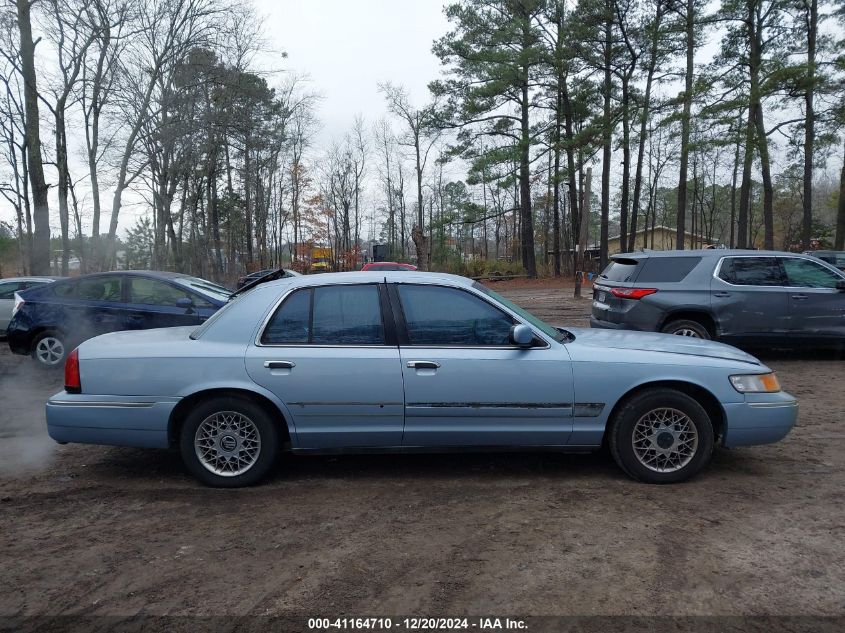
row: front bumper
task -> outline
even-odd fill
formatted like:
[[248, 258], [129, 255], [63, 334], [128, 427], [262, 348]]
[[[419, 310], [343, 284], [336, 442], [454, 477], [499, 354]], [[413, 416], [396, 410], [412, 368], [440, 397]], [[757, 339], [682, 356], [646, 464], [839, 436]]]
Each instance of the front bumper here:
[[169, 426], [170, 416], [179, 399], [143, 396], [113, 396], [82, 394], [72, 394], [62, 391], [51, 397], [46, 405], [47, 429], [51, 438], [60, 443], [80, 443], [149, 448], [169, 448]]
[[784, 438], [795, 425], [798, 415], [798, 401], [785, 391], [771, 394], [746, 394], [745, 403], [723, 403], [726, 416], [726, 432], [722, 442], [726, 447], [730, 447], [765, 444], [776, 442]]

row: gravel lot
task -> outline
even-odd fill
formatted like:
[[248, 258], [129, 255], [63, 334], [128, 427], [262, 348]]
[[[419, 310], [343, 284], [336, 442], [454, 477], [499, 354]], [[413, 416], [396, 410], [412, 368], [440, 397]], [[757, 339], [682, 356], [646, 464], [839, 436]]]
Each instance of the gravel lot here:
[[[0, 343], [0, 567], [0, 615], [281, 615], [299, 613], [322, 616], [411, 614], [420, 615], [812, 615], [845, 616], [845, 388], [845, 363], [811, 355], [764, 355], [787, 389], [801, 399], [800, 424], [784, 442], [770, 446], [716, 452], [710, 469], [689, 484], [656, 488], [628, 481], [608, 455], [500, 454], [423, 456], [287, 457], [265, 486], [235, 491], [205, 489], [186, 476], [175, 453], [77, 445], [57, 446], [45, 436], [43, 402], [60, 387], [61, 375], [36, 370], [28, 359], [13, 356]], [[571, 290], [552, 283], [502, 282], [491, 287], [556, 324], [585, 325], [590, 303], [571, 299]]]

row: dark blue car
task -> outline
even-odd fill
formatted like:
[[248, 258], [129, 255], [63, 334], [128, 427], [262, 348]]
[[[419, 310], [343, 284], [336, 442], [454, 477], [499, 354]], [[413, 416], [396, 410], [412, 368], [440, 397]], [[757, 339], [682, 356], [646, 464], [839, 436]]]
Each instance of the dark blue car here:
[[86, 275], [62, 280], [37, 288], [18, 293], [12, 319], [8, 328], [8, 343], [13, 353], [32, 356], [40, 365], [47, 367], [60, 366], [69, 352], [82, 341], [107, 332], [193, 325], [204, 321], [229, 300], [230, 290], [200, 278], [177, 273], [149, 271], [122, 271]]

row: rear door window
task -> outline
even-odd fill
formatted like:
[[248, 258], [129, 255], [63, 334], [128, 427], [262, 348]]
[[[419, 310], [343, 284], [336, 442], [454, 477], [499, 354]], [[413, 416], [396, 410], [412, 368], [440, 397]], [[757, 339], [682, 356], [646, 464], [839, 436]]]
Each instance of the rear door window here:
[[735, 285], [760, 286], [784, 286], [785, 282], [778, 259], [774, 257], [729, 257], [724, 259], [719, 270], [718, 277], [728, 283]]
[[76, 287], [76, 298], [81, 300], [111, 302], [117, 303], [122, 301], [121, 290], [121, 277], [113, 276], [105, 276], [78, 280]]
[[636, 278], [637, 283], [670, 283], [683, 281], [688, 275], [701, 261], [701, 257], [651, 257], [646, 260], [642, 266], [639, 274]]
[[262, 343], [269, 345], [300, 344], [329, 345], [383, 345], [385, 340], [378, 289], [375, 284], [323, 286], [312, 289], [297, 290], [287, 298], [276, 312], [262, 335]]
[[624, 282], [632, 282], [636, 277], [637, 272], [641, 262], [634, 259], [613, 259], [604, 270], [599, 277], [609, 281]]

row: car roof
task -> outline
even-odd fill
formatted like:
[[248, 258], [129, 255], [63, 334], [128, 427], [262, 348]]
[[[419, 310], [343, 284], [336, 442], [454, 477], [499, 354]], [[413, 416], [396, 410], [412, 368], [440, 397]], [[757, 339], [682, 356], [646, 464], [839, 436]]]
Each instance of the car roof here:
[[452, 274], [436, 272], [400, 271], [374, 271], [356, 271], [333, 273], [324, 273], [294, 277], [289, 277], [263, 284], [268, 287], [285, 285], [294, 287], [307, 286], [317, 286], [337, 284], [362, 283], [374, 283], [382, 281], [394, 282], [435, 283], [439, 282], [454, 286], [469, 287], [474, 283], [472, 279]]
[[786, 256], [807, 257], [801, 253], [794, 253], [785, 251], [741, 249], [692, 249], [694, 250], [644, 251], [614, 254], [610, 256], [611, 259], [622, 258], [634, 259], [651, 258], [678, 257], [704, 257], [717, 258], [740, 255], [745, 256]]
[[13, 281], [14, 282], [37, 281], [54, 281], [58, 280], [63, 279], [62, 277], [52, 276], [21, 276], [23, 277], [18, 277], [0, 278], [0, 283], [5, 282]]

